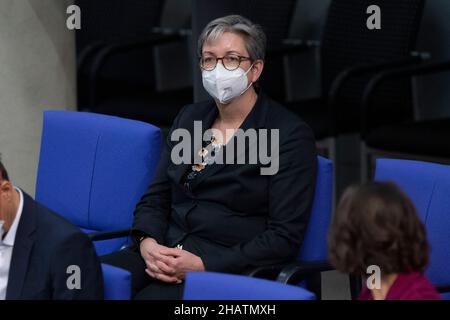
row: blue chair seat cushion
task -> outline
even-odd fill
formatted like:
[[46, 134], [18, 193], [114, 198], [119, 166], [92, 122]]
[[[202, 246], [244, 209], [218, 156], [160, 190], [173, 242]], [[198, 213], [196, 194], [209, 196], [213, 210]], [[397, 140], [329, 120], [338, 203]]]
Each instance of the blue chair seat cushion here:
[[307, 290], [296, 286], [286, 285], [278, 282], [238, 275], [226, 274], [210, 272], [192, 272], [186, 274], [186, 278], [184, 292], [184, 299], [187, 300], [311, 300], [315, 299], [315, 295]]

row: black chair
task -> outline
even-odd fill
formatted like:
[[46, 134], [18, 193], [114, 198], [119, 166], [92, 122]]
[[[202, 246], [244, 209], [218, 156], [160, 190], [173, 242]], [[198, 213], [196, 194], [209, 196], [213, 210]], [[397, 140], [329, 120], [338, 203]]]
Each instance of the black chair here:
[[[287, 46], [284, 42], [289, 36], [291, 26], [294, 16], [297, 0], [280, 0], [275, 2], [270, 0], [246, 0], [236, 2], [236, 11], [248, 18], [253, 22], [260, 25], [266, 34], [267, 40], [266, 58], [264, 71], [259, 82], [259, 84], [270, 97], [281, 102], [285, 101], [287, 82], [287, 70], [288, 66], [285, 64], [284, 55], [279, 53], [284, 52]], [[290, 49], [295, 45], [289, 45]]]
[[[179, 43], [185, 43], [186, 51], [174, 53], [178, 63], [185, 60], [187, 65], [186, 69], [190, 71], [189, 47], [186, 42], [190, 35], [189, 28], [178, 29], [161, 27], [161, 17], [165, 8], [165, 0], [130, 0], [126, 1], [116, 0], [77, 0], [82, 12], [82, 28], [77, 33], [79, 108], [99, 113], [114, 115], [152, 123], [164, 128], [170, 126], [175, 116], [182, 107], [193, 100], [193, 93], [192, 84], [179, 88], [167, 90], [160, 90], [155, 79], [157, 65], [155, 65], [155, 48], [161, 45]], [[177, 74], [172, 70], [167, 70], [176, 78]], [[187, 19], [184, 25], [189, 26], [191, 21]]]
[[[450, 164], [450, 118], [443, 118], [419, 121], [405, 121], [388, 125], [378, 125], [373, 120], [372, 114], [378, 109], [373, 103], [374, 97], [384, 83], [395, 81], [411, 80], [412, 76], [419, 76], [435, 74], [443, 72], [450, 72], [450, 60], [445, 62], [424, 64], [420, 66], [404, 67], [382, 72], [373, 77], [365, 90], [363, 101], [362, 121], [361, 125], [362, 129], [362, 176], [367, 179], [372, 176], [374, 160], [378, 157], [386, 157], [418, 160], [445, 163]], [[384, 112], [380, 117], [390, 118], [390, 113]]]
[[[333, 0], [330, 5], [324, 31], [319, 45], [320, 55], [322, 96], [302, 101], [295, 101], [288, 104], [291, 109], [302, 117], [314, 130], [319, 147], [323, 148], [331, 159], [335, 160], [335, 138], [343, 133], [360, 133], [360, 108], [363, 89], [372, 75], [378, 71], [421, 62], [425, 55], [413, 53], [424, 6], [424, 0], [381, 0], [376, 3], [381, 9], [382, 25], [380, 30], [369, 30], [366, 26], [366, 20], [369, 16], [365, 10], [374, 2], [367, 0]], [[410, 110], [411, 100], [411, 84], [407, 81], [392, 84], [376, 96], [377, 108], [388, 108], [391, 112], [391, 120], [395, 122], [412, 116], [404, 110]], [[285, 54], [293, 54], [317, 48], [317, 42], [288, 39], [285, 45], [297, 45], [280, 51]], [[376, 121], [386, 120], [382, 118]]]

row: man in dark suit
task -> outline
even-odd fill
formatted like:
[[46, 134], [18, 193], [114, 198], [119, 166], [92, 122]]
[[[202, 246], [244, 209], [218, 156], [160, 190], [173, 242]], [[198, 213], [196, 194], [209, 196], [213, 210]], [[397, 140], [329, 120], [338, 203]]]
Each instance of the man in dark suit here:
[[61, 217], [53, 213], [36, 202], [24, 192], [13, 186], [4, 167], [0, 161], [0, 300], [7, 299], [15, 300], [68, 299], [103, 299], [103, 286], [101, 268], [93, 246], [88, 237], [77, 228]]

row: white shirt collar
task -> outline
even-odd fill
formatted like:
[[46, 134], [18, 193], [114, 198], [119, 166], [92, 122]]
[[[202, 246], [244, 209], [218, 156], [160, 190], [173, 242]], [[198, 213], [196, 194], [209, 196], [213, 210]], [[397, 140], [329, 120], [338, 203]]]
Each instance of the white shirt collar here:
[[8, 232], [3, 240], [3, 245], [13, 247], [15, 242], [16, 234], [20, 220], [22, 214], [24, 202], [24, 199], [22, 191], [18, 188], [14, 186], [15, 190], [19, 193], [20, 200], [18, 208], [16, 214], [15, 218]]

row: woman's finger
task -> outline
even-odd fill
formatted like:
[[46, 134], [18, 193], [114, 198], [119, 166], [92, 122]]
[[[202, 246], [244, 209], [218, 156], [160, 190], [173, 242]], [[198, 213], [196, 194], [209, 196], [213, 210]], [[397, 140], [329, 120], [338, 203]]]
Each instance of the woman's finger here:
[[183, 254], [183, 251], [179, 249], [171, 248], [165, 247], [167, 248], [162, 248], [162, 249], [158, 251], [158, 253], [164, 256], [170, 256], [177, 257]]
[[151, 262], [147, 261], [146, 262], [147, 268], [151, 271], [155, 273], [160, 272], [162, 271], [156, 266], [157, 265]]
[[163, 272], [169, 275], [173, 275], [172, 276], [176, 273], [176, 269], [167, 265], [167, 264], [159, 260], [156, 260], [155, 263], [156, 266]]
[[161, 281], [169, 283], [178, 283], [179, 281], [180, 280], [176, 277], [170, 276], [160, 273], [154, 273], [154, 278]]
[[174, 257], [170, 256], [161, 255], [157, 260], [162, 262], [169, 267], [176, 269], [176, 261]]
[[155, 273], [154, 273], [148, 269], [145, 269], [145, 271], [150, 277], [155, 278], [156, 278]]

